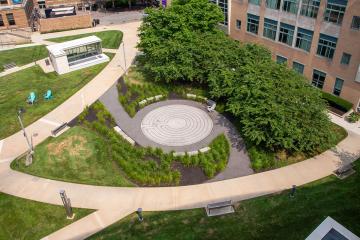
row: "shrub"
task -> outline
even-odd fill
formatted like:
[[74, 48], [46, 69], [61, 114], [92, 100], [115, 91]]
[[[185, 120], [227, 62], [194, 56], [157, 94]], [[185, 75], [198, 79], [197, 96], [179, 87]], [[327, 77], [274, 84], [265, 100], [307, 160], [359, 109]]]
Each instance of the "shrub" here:
[[354, 123], [360, 120], [360, 113], [353, 112], [347, 116], [347, 120], [352, 123]]
[[353, 105], [353, 104], [339, 97], [333, 95], [329, 93], [323, 92], [322, 93], [322, 98], [326, 100], [330, 106], [332, 106], [342, 111], [347, 112], [351, 109], [352, 109]]

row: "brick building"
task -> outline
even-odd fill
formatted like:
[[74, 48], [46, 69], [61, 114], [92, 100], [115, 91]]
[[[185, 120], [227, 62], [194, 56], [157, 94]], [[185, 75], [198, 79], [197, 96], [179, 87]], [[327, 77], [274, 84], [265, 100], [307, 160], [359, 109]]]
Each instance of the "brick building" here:
[[258, 43], [264, 45], [271, 50], [274, 60], [286, 64], [309, 79], [309, 83], [327, 92], [352, 102], [356, 110], [360, 111], [360, 0], [209, 0], [220, 6], [225, 16], [224, 26], [231, 37], [241, 41]]
[[32, 0], [25, 0], [21, 1], [17, 0], [0, 0], [0, 30], [6, 29], [17, 28], [24, 28], [29, 27], [31, 21], [31, 17], [34, 6]]

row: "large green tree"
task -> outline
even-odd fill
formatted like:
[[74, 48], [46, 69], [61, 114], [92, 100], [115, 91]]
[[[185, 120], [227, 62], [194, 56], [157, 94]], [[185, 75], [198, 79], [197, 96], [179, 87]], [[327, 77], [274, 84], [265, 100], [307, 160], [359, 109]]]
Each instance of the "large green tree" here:
[[270, 52], [264, 47], [254, 44], [245, 44], [232, 40], [216, 27], [218, 22], [222, 21], [223, 16], [219, 8], [205, 0], [178, 0], [168, 9], [147, 9], [148, 15], [141, 27], [139, 49], [144, 52], [143, 61], [144, 69], [151, 74], [154, 80], [167, 82], [190, 81], [207, 87], [211, 96], [226, 102], [226, 110], [235, 116], [241, 127], [243, 136], [247, 141], [272, 151], [285, 150], [292, 152], [302, 151], [307, 152], [315, 151], [332, 143], [331, 124], [326, 114], [326, 107], [324, 102], [321, 98], [320, 91], [310, 86], [306, 81], [304, 77], [287, 68], [272, 61]]
[[205, 73], [202, 67], [202, 58], [204, 54], [200, 47], [209, 42], [204, 37], [214, 35], [222, 37], [222, 33], [217, 28], [218, 22], [223, 21], [223, 15], [220, 10], [216, 5], [210, 3], [206, 0], [189, 0], [187, 1], [174, 1], [170, 7], [165, 9], [157, 9], [151, 8], [146, 10], [147, 15], [140, 29], [140, 42], [138, 45], [139, 49], [144, 53], [143, 59], [144, 67], [149, 73], [153, 75], [154, 80], [161, 80], [169, 82], [177, 80], [185, 80], [203, 82], [205, 78]]

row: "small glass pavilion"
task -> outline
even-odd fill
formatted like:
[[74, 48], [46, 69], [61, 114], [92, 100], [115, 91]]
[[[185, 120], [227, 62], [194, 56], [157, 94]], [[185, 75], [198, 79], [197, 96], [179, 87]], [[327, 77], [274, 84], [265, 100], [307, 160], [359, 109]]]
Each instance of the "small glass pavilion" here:
[[52, 45], [47, 46], [49, 53], [49, 57], [55, 71], [59, 74], [63, 74], [69, 72], [101, 63], [108, 61], [110, 60], [106, 55], [102, 53], [101, 43], [101, 39], [95, 36], [91, 36], [83, 38], [74, 40]]

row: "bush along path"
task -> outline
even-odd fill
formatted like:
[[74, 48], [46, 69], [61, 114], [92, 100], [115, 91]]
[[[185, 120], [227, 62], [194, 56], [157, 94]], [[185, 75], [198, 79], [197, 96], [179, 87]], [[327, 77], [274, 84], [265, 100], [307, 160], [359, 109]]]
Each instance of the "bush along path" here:
[[[29, 167], [24, 166], [25, 158], [12, 162], [12, 168], [35, 175], [52, 179], [88, 184], [116, 186], [158, 186], [198, 184], [212, 178], [226, 167], [230, 149], [228, 139], [222, 134], [216, 137], [210, 144], [211, 151], [193, 156], [173, 156], [173, 152], [165, 153], [159, 148], [133, 146], [112, 129], [116, 125], [111, 115], [100, 102], [96, 102], [70, 123], [71, 129], [57, 138], [50, 138], [36, 148], [36, 161]], [[58, 149], [54, 152], [54, 144]]]
[[[184, 104], [199, 108], [204, 108], [204, 105], [200, 103], [192, 101], [176, 99], [163, 101], [151, 104], [142, 109], [132, 119], [128, 114], [118, 100], [120, 98], [117, 85], [114, 85], [99, 99], [109, 111], [114, 118], [116, 123], [123, 131], [140, 145], [146, 147], [148, 146], [160, 148], [167, 152], [176, 151], [194, 151], [210, 145], [217, 140], [216, 137], [222, 134], [230, 141], [229, 159], [224, 170], [220, 172], [216, 171], [218, 174], [209, 181], [218, 181], [248, 175], [254, 173], [250, 167], [250, 161], [245, 151], [244, 143], [234, 126], [222, 115], [214, 111], [211, 115], [214, 125], [212, 132], [207, 138], [195, 144], [189, 146], [177, 147], [170, 147], [157, 144], [147, 139], [142, 133], [140, 127], [142, 119], [148, 112], [161, 106], [176, 104]], [[202, 161], [195, 158], [199, 157], [193, 157], [196, 159], [189, 161]], [[206, 170], [210, 172], [214, 170]], [[178, 169], [182, 172], [182, 169]]]

